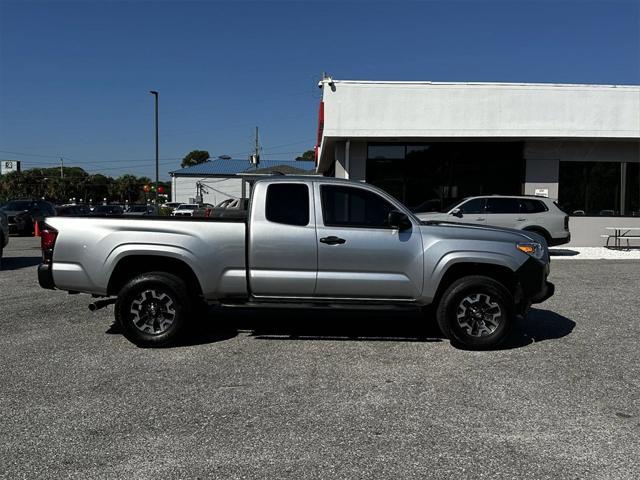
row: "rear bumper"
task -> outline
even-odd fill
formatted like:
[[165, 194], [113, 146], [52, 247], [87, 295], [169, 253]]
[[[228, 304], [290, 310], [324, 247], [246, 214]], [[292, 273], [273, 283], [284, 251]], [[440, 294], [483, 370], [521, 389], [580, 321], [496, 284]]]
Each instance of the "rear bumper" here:
[[55, 289], [55, 285], [53, 279], [52, 264], [40, 264], [38, 267], [38, 280], [39, 284], [42, 288], [49, 289]]
[[557, 246], [566, 244], [570, 242], [571, 240], [571, 235], [572, 234], [568, 233], [567, 237], [554, 238], [550, 239], [549, 244], [549, 246]]

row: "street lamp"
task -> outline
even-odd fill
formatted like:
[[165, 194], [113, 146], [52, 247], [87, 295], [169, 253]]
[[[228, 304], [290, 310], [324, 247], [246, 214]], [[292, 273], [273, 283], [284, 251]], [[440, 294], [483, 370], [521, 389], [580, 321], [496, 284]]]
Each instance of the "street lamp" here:
[[155, 102], [155, 156], [156, 160], [155, 191], [155, 202], [156, 214], [158, 207], [158, 192], [159, 170], [159, 149], [158, 126], [158, 91], [149, 91], [154, 96]]

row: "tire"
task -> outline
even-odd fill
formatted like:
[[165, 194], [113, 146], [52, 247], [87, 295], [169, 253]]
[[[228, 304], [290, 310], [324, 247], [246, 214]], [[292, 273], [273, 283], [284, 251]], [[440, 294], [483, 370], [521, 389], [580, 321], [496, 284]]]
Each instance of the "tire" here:
[[442, 295], [436, 310], [437, 323], [445, 337], [449, 338], [454, 346], [471, 349], [489, 349], [497, 347], [506, 338], [513, 324], [515, 310], [513, 296], [502, 284], [489, 277], [475, 275], [463, 277], [453, 282]]
[[123, 335], [133, 343], [141, 347], [161, 347], [175, 343], [184, 332], [190, 313], [190, 300], [185, 283], [177, 276], [163, 272], [150, 272], [139, 275], [128, 282], [119, 292], [115, 306], [115, 314], [116, 322], [120, 325]]

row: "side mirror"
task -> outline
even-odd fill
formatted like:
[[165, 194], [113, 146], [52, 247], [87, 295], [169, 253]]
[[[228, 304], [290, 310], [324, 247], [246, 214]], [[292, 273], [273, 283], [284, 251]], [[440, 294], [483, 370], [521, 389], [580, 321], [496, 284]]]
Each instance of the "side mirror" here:
[[462, 218], [463, 216], [462, 210], [459, 208], [455, 208], [455, 209], [451, 211], [451, 215], [455, 216], [459, 218]]
[[391, 210], [388, 215], [388, 223], [390, 227], [396, 228], [401, 231], [410, 229], [413, 226], [408, 216], [404, 213], [397, 210]]

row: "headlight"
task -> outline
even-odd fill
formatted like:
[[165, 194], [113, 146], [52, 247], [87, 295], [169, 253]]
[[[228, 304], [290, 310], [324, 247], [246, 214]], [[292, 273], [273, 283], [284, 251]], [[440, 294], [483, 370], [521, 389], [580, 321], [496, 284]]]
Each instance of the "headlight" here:
[[535, 242], [524, 242], [522, 243], [518, 243], [516, 246], [517, 249], [538, 259], [542, 259], [544, 256], [544, 250], [543, 246], [539, 243]]

